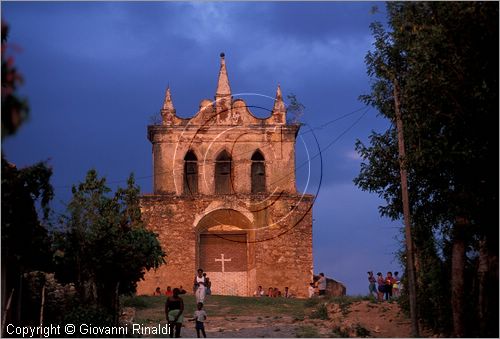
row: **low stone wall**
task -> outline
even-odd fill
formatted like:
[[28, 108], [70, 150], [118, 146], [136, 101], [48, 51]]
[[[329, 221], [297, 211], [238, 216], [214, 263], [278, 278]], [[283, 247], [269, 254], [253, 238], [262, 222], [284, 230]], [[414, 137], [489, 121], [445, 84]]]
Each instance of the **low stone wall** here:
[[346, 295], [346, 286], [341, 283], [333, 279], [329, 278], [327, 278], [327, 287], [326, 294], [330, 296], [342, 296]]
[[[326, 295], [331, 296], [342, 296], [346, 295], [346, 289], [345, 285], [331, 278], [326, 278], [327, 284], [326, 291]], [[319, 279], [319, 275], [314, 275], [314, 280], [315, 282]]]

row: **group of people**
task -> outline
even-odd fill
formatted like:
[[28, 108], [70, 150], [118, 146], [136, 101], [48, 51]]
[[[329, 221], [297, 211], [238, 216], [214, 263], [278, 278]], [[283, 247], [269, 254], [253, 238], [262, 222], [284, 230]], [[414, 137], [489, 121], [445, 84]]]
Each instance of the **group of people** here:
[[257, 289], [254, 293], [253, 295], [256, 297], [262, 297], [266, 296], [269, 297], [278, 297], [291, 298], [295, 296], [289, 291], [289, 287], [285, 287], [284, 292], [281, 292], [277, 287], [273, 288], [274, 287], [269, 287], [267, 293], [265, 293], [263, 287], [259, 285]]
[[[194, 313], [194, 317], [187, 320], [194, 321], [198, 339], [202, 334], [205, 338], [206, 336], [204, 324], [207, 318], [206, 312], [203, 308], [206, 295], [211, 295], [211, 283], [209, 279], [202, 269], [198, 269], [197, 273], [194, 278], [193, 285], [193, 292], [195, 293], [197, 305], [197, 309]], [[181, 288], [174, 288], [171, 292], [171, 296], [166, 293], [171, 290], [169, 285], [165, 294], [168, 296], [165, 305], [165, 314], [169, 329], [169, 336], [179, 338], [184, 318], [184, 302], [180, 295], [187, 292]], [[157, 291], [161, 296], [161, 291], [158, 286], [155, 295]]]
[[[161, 288], [159, 287], [156, 288], [153, 294], [155, 296], [160, 296], [164, 295], [168, 297], [172, 296], [173, 295], [173, 291], [171, 287], [172, 286], [167, 286], [165, 292], [162, 292]], [[186, 294], [186, 290], [184, 289], [183, 289], [182, 285], [178, 288], [181, 294]]]
[[401, 288], [401, 281], [398, 272], [394, 272], [394, 276], [392, 272], [388, 272], [385, 278], [381, 272], [377, 272], [377, 278], [373, 275], [373, 271], [368, 271], [369, 291], [370, 295], [376, 297], [379, 301], [392, 299], [394, 297], [399, 297]]

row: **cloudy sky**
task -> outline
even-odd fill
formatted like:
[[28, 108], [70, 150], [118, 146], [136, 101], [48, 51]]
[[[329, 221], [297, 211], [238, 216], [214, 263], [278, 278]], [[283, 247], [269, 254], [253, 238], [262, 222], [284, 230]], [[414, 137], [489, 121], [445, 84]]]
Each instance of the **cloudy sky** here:
[[[193, 116], [202, 98], [214, 98], [219, 64], [219, 53], [224, 51], [233, 94], [246, 100], [247, 104], [271, 109], [277, 85], [281, 85], [284, 95], [293, 93], [306, 108], [301, 120], [304, 124], [297, 142], [297, 165], [298, 189], [317, 195], [314, 211], [314, 269], [345, 283], [349, 294], [367, 294], [366, 270], [387, 272], [401, 269], [393, 254], [399, 247], [401, 223], [394, 223], [379, 217], [377, 207], [383, 203], [378, 197], [359, 190], [352, 181], [359, 171], [361, 161], [354, 150], [355, 139], [366, 141], [371, 130], [382, 131], [389, 125], [372, 109], [366, 110], [357, 97], [370, 91], [363, 56], [373, 47], [369, 24], [374, 21], [385, 21], [383, 3], [332, 2], [306, 3], [254, 2], [250, 3], [104, 2], [73, 3], [55, 2], [2, 2], [2, 17], [11, 27], [9, 42], [21, 47], [14, 55], [18, 67], [25, 77], [25, 84], [19, 91], [29, 99], [31, 110], [30, 119], [16, 135], [3, 143], [2, 149], [7, 158], [21, 167], [47, 158], [54, 169], [52, 182], [56, 189], [54, 208], [59, 211], [70, 196], [70, 186], [83, 179], [87, 169], [96, 168], [101, 175], [105, 175], [113, 188], [122, 185], [130, 172], [134, 172], [144, 193], [151, 192], [152, 182], [151, 146], [145, 134], [151, 117], [160, 111], [166, 86], [170, 85], [177, 114], [183, 117]], [[267, 116], [266, 109], [251, 109], [258, 116]], [[378, 5], [379, 13], [371, 13], [372, 5]], [[317, 155], [322, 149], [322, 159]]]

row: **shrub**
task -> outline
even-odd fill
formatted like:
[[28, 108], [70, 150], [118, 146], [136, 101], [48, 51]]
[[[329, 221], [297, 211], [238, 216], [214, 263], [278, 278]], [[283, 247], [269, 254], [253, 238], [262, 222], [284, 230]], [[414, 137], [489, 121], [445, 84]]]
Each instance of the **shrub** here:
[[316, 309], [311, 315], [311, 318], [316, 319], [326, 320], [329, 318], [328, 315], [328, 310], [326, 304], [320, 304]]

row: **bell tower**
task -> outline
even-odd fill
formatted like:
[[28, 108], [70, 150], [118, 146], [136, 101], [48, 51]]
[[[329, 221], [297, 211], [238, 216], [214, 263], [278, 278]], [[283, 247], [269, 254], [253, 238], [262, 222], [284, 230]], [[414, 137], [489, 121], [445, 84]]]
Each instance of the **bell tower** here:
[[155, 272], [147, 272], [145, 281], [139, 285], [139, 293], [148, 293], [158, 286], [162, 287], [183, 285], [189, 291], [197, 267], [204, 269], [211, 279], [213, 294], [251, 296], [257, 286], [289, 287], [293, 294], [305, 297], [313, 274], [312, 241], [312, 195], [300, 194], [296, 191], [295, 162], [295, 140], [301, 125], [286, 122], [286, 107], [278, 85], [271, 115], [265, 118], [255, 117], [243, 99], [233, 97], [227, 71], [225, 54], [220, 53], [220, 66], [214, 100], [202, 99], [197, 113], [189, 118], [179, 118], [174, 107], [171, 90], [167, 88], [161, 110], [162, 124], [148, 126], [148, 136], [153, 148], [153, 193], [142, 197], [141, 206], [144, 221], [148, 227], [158, 234], [168, 258], [167, 263]]

